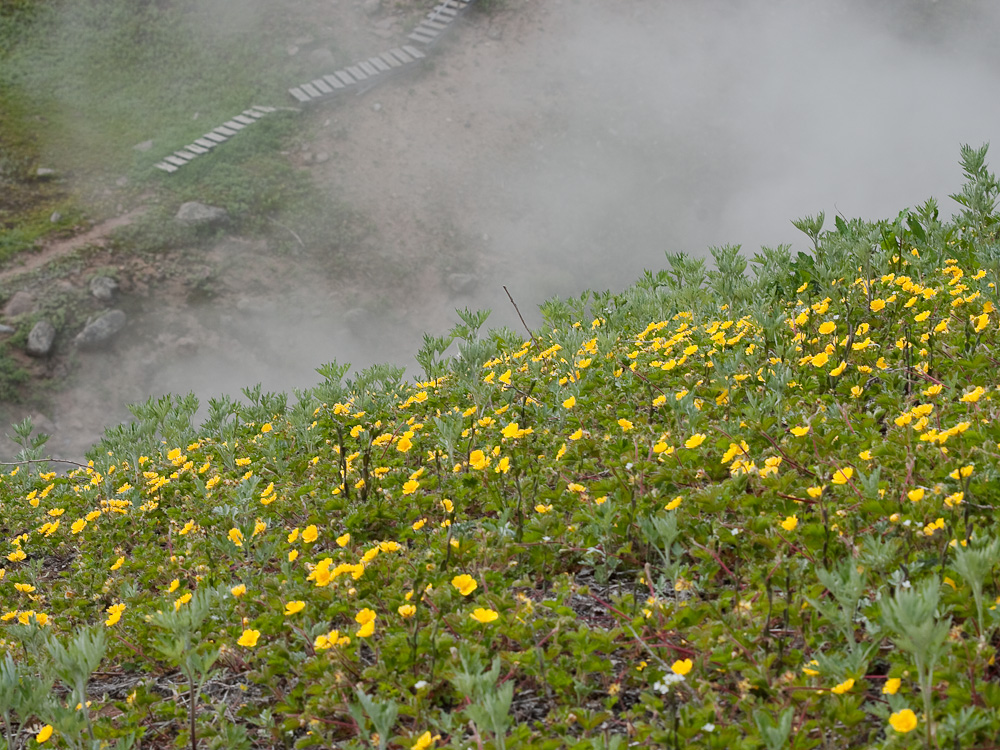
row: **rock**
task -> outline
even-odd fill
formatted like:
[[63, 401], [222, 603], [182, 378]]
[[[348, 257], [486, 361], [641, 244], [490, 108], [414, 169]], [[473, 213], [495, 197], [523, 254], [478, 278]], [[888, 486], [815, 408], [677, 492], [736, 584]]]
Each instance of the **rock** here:
[[375, 112], [379, 112], [382, 110], [383, 106], [380, 102], [375, 102], [372, 106], [372, 110]]
[[493, 22], [487, 28], [486, 34], [489, 39], [495, 41], [501, 41], [503, 34], [503, 28]]
[[97, 349], [111, 341], [125, 326], [127, 318], [124, 312], [120, 310], [114, 309], [103, 314], [88, 323], [75, 339], [76, 345], [83, 349]]
[[55, 224], [59, 222], [62, 218], [61, 212], [56, 211], [51, 214], [50, 219], [50, 223]]
[[139, 152], [147, 152], [153, 148], [154, 142], [153, 140], [147, 140], [133, 146], [133, 149]]
[[40, 320], [34, 325], [29, 333], [26, 347], [26, 351], [30, 356], [41, 357], [48, 355], [51, 350], [54, 340], [56, 332], [54, 326], [46, 320]]
[[97, 276], [91, 280], [89, 286], [92, 296], [101, 301], [108, 301], [112, 300], [119, 287], [118, 282], [113, 278], [106, 276]]
[[446, 282], [448, 287], [454, 294], [463, 295], [472, 293], [479, 284], [477, 277], [471, 274], [461, 273], [453, 273], [448, 275]]
[[376, 14], [382, 9], [382, 0], [363, 0], [362, 5], [362, 9], [367, 15], [371, 16]]
[[0, 336], [7, 336], [14, 333], [16, 329], [10, 326], [0, 324]]
[[32, 295], [26, 291], [20, 290], [13, 295], [4, 308], [3, 313], [5, 317], [11, 318], [34, 311], [35, 301]]
[[181, 205], [175, 218], [178, 222], [191, 226], [203, 226], [225, 222], [229, 217], [225, 209], [191, 201]]
[[334, 54], [329, 49], [323, 48], [318, 48], [311, 51], [308, 55], [309, 64], [317, 69], [327, 69], [332, 70], [336, 67]]
[[324, 152], [320, 152], [314, 155], [314, 163], [321, 164], [329, 161], [330, 157], [328, 153]]
[[40, 178], [46, 178], [53, 177], [56, 173], [55, 169], [41, 167], [36, 170], [36, 176]]

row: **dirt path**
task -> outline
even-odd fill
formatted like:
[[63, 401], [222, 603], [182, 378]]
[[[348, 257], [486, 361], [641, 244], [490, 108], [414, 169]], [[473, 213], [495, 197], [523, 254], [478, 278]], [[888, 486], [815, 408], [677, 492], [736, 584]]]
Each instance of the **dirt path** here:
[[42, 267], [86, 246], [104, 247], [109, 236], [116, 229], [130, 224], [145, 213], [146, 207], [140, 206], [114, 218], [101, 222], [84, 232], [69, 238], [47, 242], [37, 253], [17, 256], [22, 262], [18, 265], [0, 271], [0, 282], [7, 281]]

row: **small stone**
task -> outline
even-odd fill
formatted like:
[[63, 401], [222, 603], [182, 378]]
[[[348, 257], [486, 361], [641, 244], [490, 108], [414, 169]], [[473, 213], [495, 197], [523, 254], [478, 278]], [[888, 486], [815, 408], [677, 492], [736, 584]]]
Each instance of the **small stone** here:
[[40, 178], [48, 178], [53, 176], [56, 174], [55, 170], [50, 168], [41, 167], [36, 170], [36, 176]]
[[0, 336], [6, 336], [14, 333], [17, 330], [11, 326], [0, 324]]
[[90, 321], [76, 337], [75, 342], [81, 349], [97, 349], [111, 341], [124, 327], [127, 321], [127, 315], [121, 310], [113, 309]]
[[383, 106], [380, 102], [377, 102], [372, 105], [372, 110], [375, 112], [379, 112], [382, 110]]
[[113, 278], [106, 276], [97, 276], [91, 280], [89, 286], [91, 294], [97, 299], [103, 301], [108, 301], [112, 300], [119, 287], [118, 282]]
[[321, 164], [329, 161], [330, 157], [328, 153], [324, 152], [320, 152], [315, 155], [314, 163]]
[[382, 0], [364, 0], [362, 3], [362, 9], [367, 15], [371, 16], [376, 14], [382, 9]]
[[40, 320], [34, 325], [29, 333], [26, 346], [26, 351], [30, 356], [41, 357], [48, 355], [51, 350], [54, 340], [56, 331], [53, 325], [46, 320]]
[[154, 141], [150, 139], [142, 142], [133, 146], [133, 149], [139, 152], [147, 152], [153, 148]]
[[181, 205], [175, 217], [178, 222], [191, 226], [202, 226], [225, 222], [229, 217], [225, 209], [191, 201]]
[[34, 311], [35, 301], [32, 295], [26, 291], [20, 290], [13, 295], [7, 303], [3, 310], [4, 317], [11, 318]]
[[55, 224], [59, 222], [62, 218], [61, 212], [56, 211], [51, 214], [50, 219], [50, 223]]

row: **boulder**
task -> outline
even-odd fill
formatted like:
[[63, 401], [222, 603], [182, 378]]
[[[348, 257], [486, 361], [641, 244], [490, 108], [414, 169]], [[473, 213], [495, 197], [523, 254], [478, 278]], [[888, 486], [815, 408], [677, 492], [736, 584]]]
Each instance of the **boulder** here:
[[112, 340], [125, 326], [128, 317], [122, 310], [112, 309], [89, 322], [75, 338], [75, 342], [81, 349], [97, 349], [102, 347]]
[[28, 336], [26, 347], [26, 351], [30, 356], [41, 357], [48, 355], [51, 350], [54, 340], [56, 332], [54, 326], [46, 320], [39, 320], [32, 328]]
[[11, 318], [34, 311], [35, 301], [32, 295], [26, 291], [20, 290], [14, 294], [4, 307], [3, 312], [4, 316]]
[[478, 285], [478, 281], [477, 277], [471, 274], [461, 273], [453, 273], [448, 275], [446, 282], [449, 289], [456, 295], [466, 295], [472, 293]]
[[113, 278], [106, 276], [96, 276], [90, 282], [89, 286], [92, 296], [101, 301], [108, 301], [112, 300], [119, 287], [118, 282]]
[[178, 222], [190, 226], [204, 226], [226, 222], [229, 217], [225, 209], [208, 205], [192, 200], [181, 205], [175, 217]]

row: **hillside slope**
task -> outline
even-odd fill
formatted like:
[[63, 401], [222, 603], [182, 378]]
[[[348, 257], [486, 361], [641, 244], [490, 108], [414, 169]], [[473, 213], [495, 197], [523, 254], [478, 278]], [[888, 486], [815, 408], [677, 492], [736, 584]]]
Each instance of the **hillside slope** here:
[[12, 748], [43, 742], [68, 746], [385, 747], [772, 747], [981, 746], [999, 733], [994, 566], [1000, 557], [994, 510], [1000, 431], [996, 408], [998, 331], [997, 182], [985, 166], [986, 149], [963, 148], [962, 214], [944, 222], [934, 201], [883, 222], [799, 220], [816, 247], [812, 255], [763, 250], [750, 277], [737, 248], [715, 248], [715, 270], [680, 254], [621, 294], [591, 293], [541, 306], [545, 324], [527, 337], [506, 329], [483, 332], [486, 314], [467, 311], [449, 337], [424, 339], [421, 382], [406, 383], [400, 369], [379, 365], [352, 376], [337, 362], [321, 368], [322, 383], [294, 399], [247, 388], [245, 402], [214, 400], [200, 426], [193, 397], [166, 398], [133, 407], [137, 423], [108, 432], [85, 465], [63, 474], [26, 423], [17, 428], [25, 450], [0, 480], [5, 556], [0, 710]]

